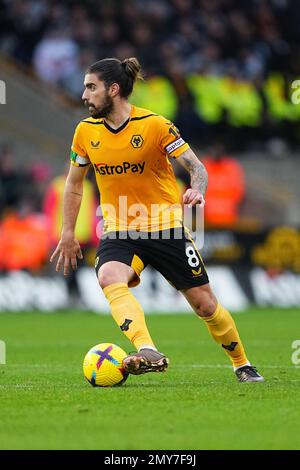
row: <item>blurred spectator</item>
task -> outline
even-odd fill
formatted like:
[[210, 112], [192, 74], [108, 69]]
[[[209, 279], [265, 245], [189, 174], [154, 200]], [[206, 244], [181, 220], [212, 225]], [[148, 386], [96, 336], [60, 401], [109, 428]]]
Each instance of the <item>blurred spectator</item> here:
[[45, 37], [37, 45], [34, 52], [33, 63], [38, 77], [45, 81], [57, 84], [66, 77], [66, 76], [76, 72], [78, 64], [78, 48], [75, 42], [71, 38], [66, 30], [62, 29], [53, 29], [47, 33]]
[[95, 34], [95, 30], [96, 26], [93, 20], [89, 17], [87, 9], [84, 5], [76, 4], [71, 11], [71, 17], [69, 21], [72, 33], [72, 39], [74, 40], [81, 50], [85, 49], [90, 47], [93, 42]]
[[233, 158], [229, 156], [224, 152], [224, 148], [222, 144], [216, 144], [211, 148], [211, 153], [202, 159], [202, 161], [208, 171], [209, 177], [209, 184], [205, 199], [205, 225], [221, 228], [231, 227], [236, 223], [239, 217], [239, 208], [245, 194], [245, 189], [244, 174], [242, 166]]
[[46, 162], [37, 161], [31, 165], [30, 169], [30, 173], [32, 180], [34, 191], [35, 209], [42, 213], [43, 202], [45, 191], [50, 181], [53, 176], [53, 170], [51, 166]]
[[17, 210], [8, 213], [0, 224], [0, 269], [6, 271], [25, 269], [34, 272], [41, 269], [48, 260], [50, 244], [49, 229], [46, 217], [42, 214], [34, 212], [34, 208], [31, 204], [31, 202], [24, 199]]
[[17, 59], [26, 64], [30, 64], [32, 59], [32, 54], [35, 46], [42, 36], [47, 24], [49, 12], [49, 6], [43, 1], [16, 0], [11, 2], [2, 2], [0, 20], [0, 43], [2, 32], [3, 41], [2, 46], [5, 52], [13, 54]]
[[159, 69], [159, 62], [160, 60], [157, 54], [156, 48], [158, 45], [158, 37], [147, 23], [139, 23], [131, 30], [131, 39], [133, 44], [136, 49], [138, 57], [142, 64], [147, 64], [148, 73], [156, 73]]
[[64, 77], [60, 81], [60, 83], [64, 88], [69, 97], [77, 101], [81, 100], [81, 98], [83, 91], [83, 84], [85, 73], [87, 69], [91, 64], [97, 60], [94, 51], [91, 49], [83, 49], [80, 54], [78, 63], [75, 71], [67, 72]]
[[13, 149], [10, 143], [4, 143], [0, 148], [0, 217], [5, 209], [15, 209], [20, 203], [24, 197], [30, 198], [32, 195], [32, 200], [36, 199], [36, 194], [33, 179], [29, 171], [17, 165], [15, 159]]
[[111, 57], [113, 48], [117, 46], [120, 42], [120, 32], [119, 23], [112, 21], [106, 21], [101, 24], [101, 28], [99, 28], [98, 37], [98, 48], [100, 53], [102, 57]]
[[[195, 57], [205, 57], [208, 67], [210, 59], [213, 66], [210, 70], [226, 71], [226, 63], [248, 63], [245, 69], [246, 78], [251, 78], [256, 68], [261, 73], [265, 74], [271, 69], [281, 70], [292, 65], [291, 59], [300, 50], [296, 40], [299, 36], [296, 28], [288, 29], [288, 24], [295, 25], [295, 2], [269, 0], [261, 1], [252, 0], [238, 2], [231, 0], [131, 0], [125, 2], [111, 1], [99, 4], [96, 0], [91, 0], [82, 4], [74, 2], [58, 2], [54, 0], [11, 0], [2, 4], [0, 39], [0, 47], [25, 63], [30, 63], [34, 51], [34, 66], [40, 78], [55, 82], [65, 74], [65, 70], [79, 62], [81, 49], [96, 49], [96, 57], [111, 56], [115, 48], [126, 42], [135, 47], [146, 71], [163, 72], [166, 66], [157, 53], [157, 48], [172, 43], [176, 45], [174, 59], [183, 62], [187, 67], [196, 66]], [[44, 62], [48, 56], [51, 64], [49, 71]], [[249, 68], [249, 60], [256, 63]]]
[[[63, 91], [77, 103], [81, 102], [82, 80], [87, 65], [101, 58], [115, 56], [121, 59], [136, 55], [141, 61], [146, 77], [163, 76], [156, 88], [157, 97], [165, 93], [165, 78], [170, 79], [178, 63], [182, 69], [183, 79], [190, 83], [193, 76], [195, 86], [189, 86], [189, 97], [184, 86], [175, 85], [178, 116], [173, 117], [174, 106], [167, 117], [179, 120], [183, 134], [192, 135], [194, 140], [199, 139], [199, 132], [191, 130], [186, 118], [189, 107], [194, 124], [194, 114], [197, 113], [201, 133], [211, 137], [210, 144], [221, 126], [223, 131], [225, 126], [233, 141], [239, 143], [239, 149], [251, 142], [254, 133], [243, 132], [241, 139], [235, 140], [237, 128], [263, 129], [260, 135], [267, 135], [271, 138], [281, 138], [283, 116], [280, 120], [266, 119], [265, 109], [270, 116], [274, 109], [273, 103], [283, 92], [285, 102], [281, 109], [288, 108], [289, 97], [285, 90], [276, 91], [262, 86], [257, 94], [251, 92], [251, 97], [256, 108], [243, 117], [235, 105], [242, 95], [237, 94], [231, 108], [227, 96], [223, 103], [222, 84], [231, 81], [237, 88], [252, 89], [258, 81], [268, 82], [269, 78], [279, 74], [287, 85], [300, 74], [300, 55], [298, 19], [299, 15], [296, 0], [183, 0], [129, 0], [122, 2], [115, 0], [100, 2], [93, 0], [86, 2], [60, 2], [56, 0], [0, 0], [1, 11], [0, 24], [0, 50], [27, 65], [32, 65], [39, 78]], [[288, 110], [284, 130], [288, 129], [287, 140], [294, 143], [300, 143], [299, 116], [296, 111]], [[186, 107], [181, 113], [181, 102]], [[246, 107], [244, 101], [239, 108]], [[200, 80], [194, 79], [197, 74]], [[211, 84], [205, 82], [206, 77]], [[251, 112], [251, 120], [247, 121]]]
[[[84, 250], [85, 254], [83, 263], [93, 266], [97, 247], [99, 242], [98, 235], [100, 238], [99, 228], [97, 225], [97, 213], [98, 199], [95, 193], [95, 189], [93, 184], [87, 176], [83, 183], [83, 195], [81, 205], [76, 224], [75, 235], [81, 246]], [[45, 195], [44, 202], [44, 214], [46, 215], [49, 226], [49, 237], [51, 241], [52, 248], [56, 247], [61, 237], [63, 201], [63, 196], [67, 174], [67, 169], [66, 173], [55, 177], [50, 183]], [[70, 296], [77, 298], [79, 291], [76, 274], [75, 273], [72, 269], [66, 280]]]
[[[98, 240], [96, 236], [96, 221], [97, 199], [94, 190], [94, 186], [86, 177], [83, 184], [83, 194], [81, 206], [76, 225], [75, 235], [82, 246], [93, 245], [97, 245]], [[44, 212], [49, 222], [51, 243], [55, 247], [60, 240], [61, 234], [62, 220], [63, 196], [66, 179], [66, 173], [55, 177], [50, 183], [45, 195], [44, 202]]]
[[117, 57], [121, 61], [129, 57], [133, 57], [137, 55], [136, 49], [128, 42], [123, 42], [125, 43], [119, 44], [115, 47], [113, 56]]

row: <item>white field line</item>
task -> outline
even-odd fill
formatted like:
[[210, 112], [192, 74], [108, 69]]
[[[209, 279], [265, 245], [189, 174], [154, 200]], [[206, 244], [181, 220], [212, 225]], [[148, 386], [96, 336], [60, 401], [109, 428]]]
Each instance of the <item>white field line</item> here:
[[[175, 364], [171, 361], [170, 367], [174, 368], [185, 369], [208, 369], [228, 368], [232, 369], [232, 366], [229, 364]], [[19, 367], [34, 368], [65, 369], [65, 366], [60, 364], [46, 363], [38, 364], [16, 363], [7, 364], [3, 367], [9, 366], [10, 367]], [[267, 364], [259, 364], [259, 368], [276, 369], [300, 369], [300, 365], [289, 365]]]
[[[172, 367], [177, 368], [196, 368], [194, 369], [201, 368], [208, 368], [206, 369], [212, 368], [216, 369], [217, 368], [232, 368], [232, 366], [231, 365], [219, 364], [174, 364], [176, 365], [172, 365]], [[263, 364], [259, 364], [259, 368], [280, 369], [300, 369], [300, 366], [292, 365], [278, 365], [274, 364], [274, 365], [267, 364], [267, 365]]]

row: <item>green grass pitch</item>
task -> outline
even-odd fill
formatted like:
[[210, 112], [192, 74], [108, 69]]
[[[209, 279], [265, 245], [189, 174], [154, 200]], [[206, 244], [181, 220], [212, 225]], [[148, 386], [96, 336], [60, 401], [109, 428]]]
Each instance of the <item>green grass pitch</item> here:
[[293, 340], [300, 339], [300, 310], [254, 309], [234, 316], [250, 359], [266, 377], [266, 383], [242, 384], [237, 382], [223, 350], [214, 343], [202, 321], [193, 315], [148, 315], [148, 324], [153, 337], [159, 348], [169, 356], [171, 364], [167, 373], [146, 374], [142, 376], [130, 376], [124, 386], [115, 388], [94, 388], [82, 378], [82, 361], [85, 354], [93, 345], [102, 342], [114, 342], [129, 352], [133, 348], [110, 317], [81, 312], [64, 312], [52, 314], [21, 313], [0, 314], [0, 339], [6, 342], [7, 365], [0, 365], [0, 449], [69, 449], [144, 450], [225, 449], [300, 449], [300, 366], [296, 367], [291, 361]]

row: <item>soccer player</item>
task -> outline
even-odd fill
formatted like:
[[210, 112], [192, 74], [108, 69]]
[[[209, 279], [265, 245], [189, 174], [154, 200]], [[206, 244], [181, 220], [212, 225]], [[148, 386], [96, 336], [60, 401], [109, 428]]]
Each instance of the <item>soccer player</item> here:
[[71, 149], [71, 164], [65, 187], [63, 209], [63, 225], [61, 239], [50, 260], [58, 256], [56, 270], [64, 269], [64, 275], [68, 274], [70, 267], [77, 269], [77, 258], [83, 258], [80, 246], [74, 235], [74, 230], [82, 196], [83, 181], [89, 166], [93, 166], [100, 193], [104, 227], [95, 264], [98, 281], [110, 305], [113, 317], [118, 325], [137, 350], [124, 359], [123, 366], [126, 371], [136, 375], [148, 372], [164, 371], [168, 365], [168, 358], [156, 349], [146, 325], [143, 309], [129, 289], [139, 283], [140, 274], [146, 265], [150, 264], [184, 295], [197, 315], [205, 322], [211, 335], [229, 357], [238, 380], [242, 382], [256, 382], [264, 380], [247, 358], [235, 324], [230, 314], [217, 300], [210, 287], [208, 278], [201, 256], [183, 223], [182, 211], [175, 178], [169, 158], [175, 158], [190, 174], [191, 187], [183, 194], [183, 203], [191, 207], [197, 204], [204, 207], [204, 198], [208, 182], [208, 175], [203, 165], [180, 135], [178, 129], [167, 119], [148, 110], [131, 105], [128, 100], [136, 80], [142, 78], [140, 64], [136, 58], [126, 59], [122, 62], [114, 58], [99, 60], [89, 67], [85, 76], [82, 99], [88, 107], [91, 116], [81, 121], [76, 129]]

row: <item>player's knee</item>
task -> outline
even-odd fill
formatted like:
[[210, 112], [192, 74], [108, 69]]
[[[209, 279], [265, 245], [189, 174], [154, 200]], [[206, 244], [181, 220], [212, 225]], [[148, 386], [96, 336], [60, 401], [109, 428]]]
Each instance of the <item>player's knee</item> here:
[[111, 270], [101, 270], [101, 268], [98, 274], [98, 281], [101, 288], [103, 289], [108, 286], [115, 283], [120, 282], [116, 277], [115, 273], [110, 271]]
[[203, 317], [208, 317], [212, 316], [215, 312], [217, 307], [217, 302], [214, 296], [205, 296], [205, 297], [201, 299], [196, 303], [195, 310], [198, 316]]

